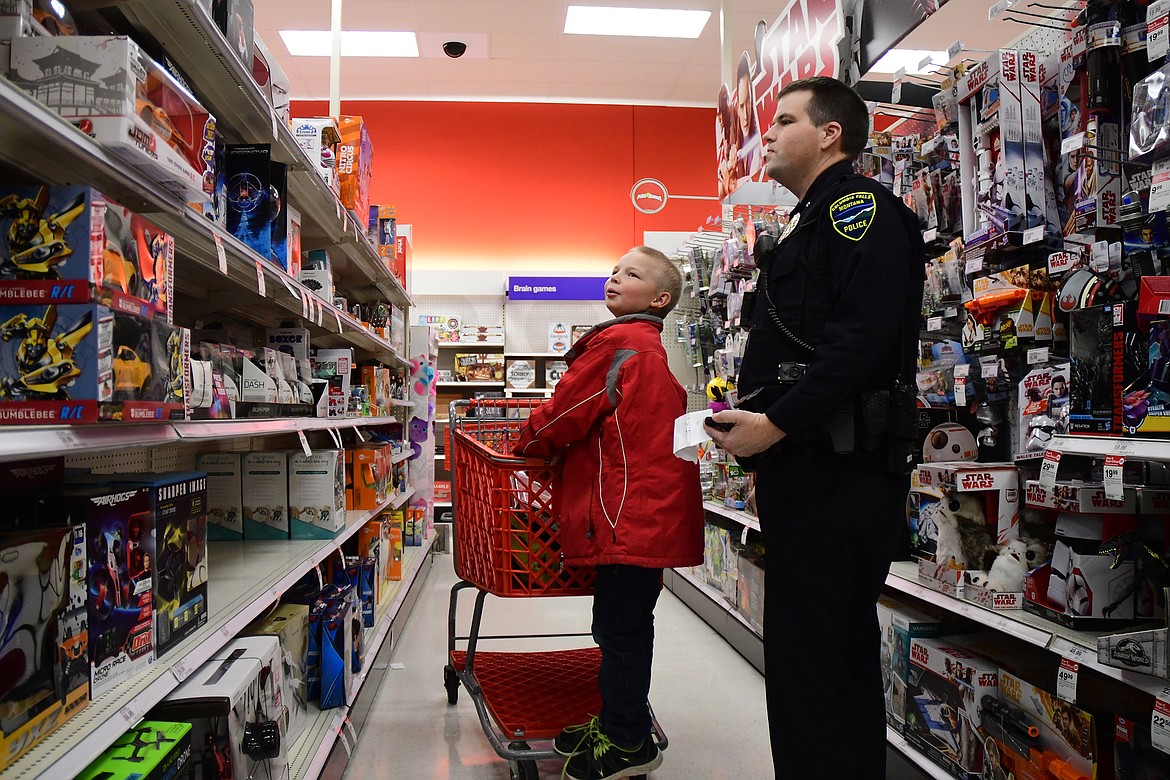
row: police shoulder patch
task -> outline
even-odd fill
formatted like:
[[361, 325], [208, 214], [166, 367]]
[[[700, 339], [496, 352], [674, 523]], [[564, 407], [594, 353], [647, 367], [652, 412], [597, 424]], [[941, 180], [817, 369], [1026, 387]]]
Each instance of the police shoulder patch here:
[[876, 210], [876, 199], [872, 192], [857, 191], [836, 199], [829, 207], [829, 216], [835, 231], [847, 239], [858, 241], [864, 236], [873, 222]]

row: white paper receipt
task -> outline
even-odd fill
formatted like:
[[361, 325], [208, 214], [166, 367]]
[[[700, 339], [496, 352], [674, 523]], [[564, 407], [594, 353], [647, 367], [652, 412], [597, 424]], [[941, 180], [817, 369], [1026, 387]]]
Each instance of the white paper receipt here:
[[673, 450], [675, 455], [681, 459], [698, 463], [698, 449], [701, 444], [713, 440], [703, 424], [704, 420], [712, 415], [711, 410], [700, 410], [685, 414], [677, 418], [674, 423], [674, 435]]

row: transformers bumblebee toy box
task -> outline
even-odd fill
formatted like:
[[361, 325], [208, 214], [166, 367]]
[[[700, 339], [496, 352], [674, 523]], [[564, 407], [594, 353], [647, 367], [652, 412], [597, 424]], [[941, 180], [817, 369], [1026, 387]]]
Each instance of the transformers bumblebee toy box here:
[[27, 304], [0, 307], [0, 424], [78, 424], [106, 420], [145, 421], [183, 419], [184, 403], [156, 398], [154, 371], [151, 358], [152, 344], [151, 322], [97, 305]]
[[174, 249], [172, 237], [138, 214], [133, 213], [91, 188], [82, 186], [0, 185], [0, 301], [6, 304], [26, 303], [53, 304], [101, 302], [120, 312], [146, 317], [159, 316], [171, 322]]
[[11, 43], [11, 68], [8, 77], [17, 86], [73, 124], [131, 166], [188, 201], [204, 203], [214, 194], [214, 117], [166, 70], [145, 55], [134, 40], [123, 36], [16, 37]]

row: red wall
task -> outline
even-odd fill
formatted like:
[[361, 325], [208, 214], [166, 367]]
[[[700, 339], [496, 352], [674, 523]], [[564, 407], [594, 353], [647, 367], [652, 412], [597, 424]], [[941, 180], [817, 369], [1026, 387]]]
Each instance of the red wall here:
[[[631, 246], [642, 243], [643, 231], [694, 231], [720, 209], [716, 201], [671, 199], [659, 214], [644, 215], [634, 209], [629, 195], [633, 183], [646, 176], [660, 179], [672, 195], [715, 195], [712, 109], [592, 105], [351, 101], [342, 103], [342, 113], [364, 116], [374, 145], [374, 172], [370, 203], [398, 206], [399, 222], [412, 224], [415, 268], [519, 268], [590, 273], [613, 262]], [[319, 116], [328, 113], [327, 102], [293, 103], [293, 116]]]

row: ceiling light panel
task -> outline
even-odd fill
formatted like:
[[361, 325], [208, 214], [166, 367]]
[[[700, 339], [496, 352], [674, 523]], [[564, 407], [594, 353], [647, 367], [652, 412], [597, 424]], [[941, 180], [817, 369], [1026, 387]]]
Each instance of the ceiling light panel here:
[[[394, 31], [356, 31], [342, 30], [341, 35], [341, 55], [345, 57], [418, 57], [419, 53], [415, 33]], [[326, 57], [331, 53], [331, 32], [327, 30], [281, 30], [280, 35], [291, 56]]]
[[678, 38], [698, 39], [711, 15], [709, 11], [641, 8], [579, 6], [571, 5], [567, 10], [564, 32], [568, 34]]
[[[873, 64], [868, 73], [879, 73], [892, 74], [903, 68], [907, 74], [915, 74], [928, 71], [935, 65], [945, 65], [949, 59], [947, 51], [937, 51], [893, 48], [888, 51], [878, 61]], [[921, 67], [928, 57], [930, 62]]]

